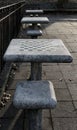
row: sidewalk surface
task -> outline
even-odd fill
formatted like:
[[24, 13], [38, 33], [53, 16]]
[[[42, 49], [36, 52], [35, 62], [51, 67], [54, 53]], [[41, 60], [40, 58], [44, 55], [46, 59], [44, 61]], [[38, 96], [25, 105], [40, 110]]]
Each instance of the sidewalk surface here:
[[[43, 25], [42, 26], [43, 32], [43, 36], [42, 36], [38, 38], [58, 39], [62, 39], [64, 43], [70, 52], [73, 57], [73, 62], [71, 63], [49, 63], [45, 63], [43, 64], [43, 68], [42, 75], [43, 79], [50, 80], [53, 82], [55, 90], [58, 103], [56, 108], [53, 110], [43, 110], [43, 130], [77, 130], [77, 15], [75, 14], [71, 15], [61, 14], [45, 14], [42, 16], [46, 16], [49, 18], [50, 22], [49, 24]], [[16, 70], [12, 70], [12, 71], [11, 75], [15, 75], [14, 77], [10, 76], [9, 84], [6, 90], [7, 90], [7, 93], [9, 93], [12, 95], [11, 100], [7, 103], [6, 103], [5, 107], [1, 108], [0, 113], [0, 130], [24, 130], [25, 127], [25, 130], [26, 130], [25, 121], [25, 113], [21, 110], [17, 110], [12, 104], [12, 99], [15, 89], [16, 84], [18, 81], [23, 79], [24, 80], [28, 79], [30, 74], [30, 64], [28, 63], [24, 64], [26, 63], [21, 64], [20, 62], [18, 69]], [[25, 35], [25, 29], [21, 29], [18, 37], [21, 38], [30, 38], [26, 36]]]

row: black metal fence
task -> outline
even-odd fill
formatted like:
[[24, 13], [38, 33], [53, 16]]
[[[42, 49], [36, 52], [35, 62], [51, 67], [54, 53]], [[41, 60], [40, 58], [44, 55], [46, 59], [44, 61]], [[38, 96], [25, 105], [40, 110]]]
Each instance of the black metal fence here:
[[19, 30], [20, 22], [23, 12], [23, 8], [25, 4], [23, 1], [21, 2], [15, 3], [4, 7], [0, 8], [0, 71], [1, 73], [4, 64], [3, 60], [3, 56], [5, 51], [8, 46], [9, 43], [11, 39], [16, 37]]
[[77, 0], [28, 0], [24, 1], [26, 2], [26, 7], [25, 5], [26, 9], [43, 9], [45, 11], [71, 11], [72, 12], [77, 11]]

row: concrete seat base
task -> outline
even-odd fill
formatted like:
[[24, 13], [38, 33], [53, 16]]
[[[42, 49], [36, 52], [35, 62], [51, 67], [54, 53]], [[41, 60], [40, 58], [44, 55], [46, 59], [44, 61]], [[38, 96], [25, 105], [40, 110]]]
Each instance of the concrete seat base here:
[[30, 14], [30, 17], [33, 17], [33, 14]]
[[39, 23], [37, 23], [37, 27], [41, 28], [41, 24]]
[[31, 36], [31, 38], [37, 38], [37, 37], [42, 35], [42, 31], [40, 30], [28, 30], [27, 32], [27, 36]]
[[25, 124], [26, 122], [26, 128], [29, 130], [42, 130], [42, 110], [40, 110], [44, 108], [46, 109], [51, 108], [55, 108], [57, 103], [54, 90], [53, 85], [50, 81], [21, 81], [21, 82], [17, 84], [16, 90], [14, 96], [14, 98], [13, 102], [15, 107], [22, 109], [26, 109], [25, 114], [26, 112], [25, 116], [26, 120]]
[[28, 27], [32, 27], [32, 24], [28, 24]]
[[55, 108], [57, 103], [57, 102], [54, 90], [53, 84], [49, 81], [22, 81], [18, 83], [16, 89], [14, 96], [14, 98], [13, 102], [15, 107], [22, 109], [42, 109]]

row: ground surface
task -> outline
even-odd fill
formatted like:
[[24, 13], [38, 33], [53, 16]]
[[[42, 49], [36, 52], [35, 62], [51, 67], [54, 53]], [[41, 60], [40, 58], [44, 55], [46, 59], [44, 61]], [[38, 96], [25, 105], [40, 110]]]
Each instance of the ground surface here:
[[[48, 38], [48, 39], [52, 38], [57, 38], [62, 39], [64, 43], [72, 55], [73, 57], [73, 62], [68, 64], [67, 63], [63, 64], [51, 63], [47, 64], [45, 63], [43, 64], [43, 68], [42, 75], [43, 79], [51, 80], [53, 82], [55, 90], [58, 103], [56, 109], [52, 110], [43, 110], [43, 130], [77, 130], [77, 15], [55, 14], [45, 14], [45, 16], [47, 16], [49, 18], [50, 22], [48, 25], [42, 25], [43, 34], [44, 35], [38, 38]], [[11, 99], [7, 104], [6, 102], [6, 106], [1, 109], [0, 112], [0, 129], [3, 130], [7, 129], [8, 130], [23, 130], [23, 129], [25, 125], [25, 130], [26, 130], [25, 121], [25, 115], [23, 111], [21, 110], [17, 110], [12, 104], [12, 96]], [[19, 64], [19, 68], [13, 72], [14, 78], [9, 77], [11, 78], [11, 79], [7, 88], [7, 92], [13, 95], [13, 94], [15, 90], [15, 86], [18, 81], [22, 79], [25, 80], [29, 78], [30, 72], [30, 65], [28, 62], [27, 64], [23, 63], [24, 64]], [[26, 36], [25, 35], [25, 29], [20, 29], [19, 38], [30, 38]]]

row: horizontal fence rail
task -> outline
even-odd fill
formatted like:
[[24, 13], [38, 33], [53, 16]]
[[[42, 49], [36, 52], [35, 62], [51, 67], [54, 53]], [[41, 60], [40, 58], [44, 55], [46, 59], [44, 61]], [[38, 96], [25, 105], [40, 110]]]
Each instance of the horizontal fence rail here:
[[20, 2], [13, 4], [3, 7], [0, 8], [0, 74], [4, 65], [3, 58], [4, 53], [6, 50], [11, 39], [16, 37], [18, 33], [20, 25], [20, 21], [23, 13], [23, 8], [25, 5], [25, 3], [23, 2]]

